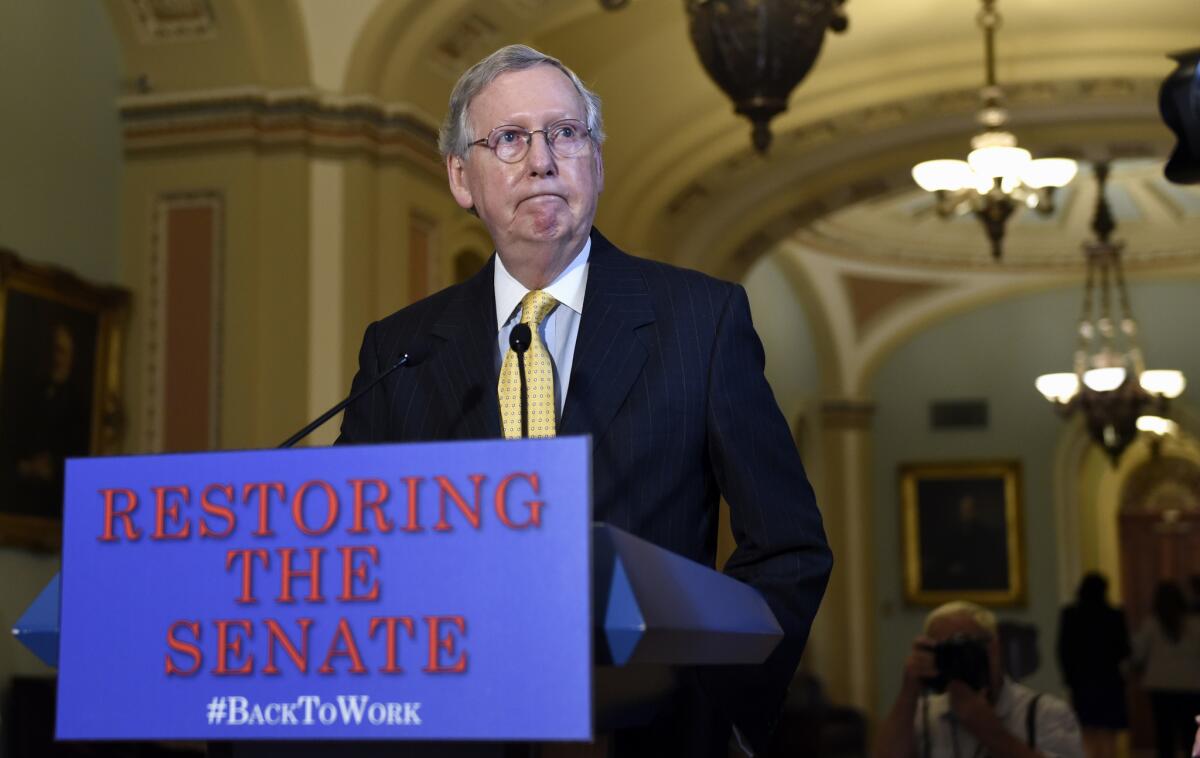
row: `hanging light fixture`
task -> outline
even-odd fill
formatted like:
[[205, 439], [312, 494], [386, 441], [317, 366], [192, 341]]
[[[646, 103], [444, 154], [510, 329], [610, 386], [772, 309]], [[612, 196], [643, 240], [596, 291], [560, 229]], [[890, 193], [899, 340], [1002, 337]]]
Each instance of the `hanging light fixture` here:
[[[752, 122], [752, 143], [759, 154], [766, 154], [772, 139], [769, 123], [773, 118], [787, 109], [787, 100], [792, 90], [811, 70], [820, 52], [827, 28], [840, 33], [848, 28], [848, 20], [843, 8], [845, 0], [684, 0], [691, 40], [705, 70], [717, 85], [733, 100], [736, 112]], [[621, 10], [629, 5], [629, 0], [599, 0], [600, 7], [609, 11]]]
[[790, 92], [810, 71], [820, 52], [827, 28], [842, 33], [848, 26], [843, 8], [844, 0], [685, 0], [691, 39], [704, 68], [717, 85], [733, 100], [736, 112], [752, 121], [752, 142], [758, 153], [765, 153], [771, 141], [769, 121], [786, 109]]
[[[1079, 410], [1083, 414], [1090, 438], [1105, 450], [1114, 466], [1140, 430], [1161, 436], [1177, 429], [1167, 417], [1168, 401], [1179, 396], [1187, 385], [1182, 372], [1175, 370], [1147, 370], [1138, 341], [1137, 326], [1132, 313], [1121, 264], [1122, 243], [1110, 240], [1116, 225], [1104, 194], [1109, 166], [1103, 163], [1094, 168], [1098, 184], [1098, 199], [1092, 227], [1097, 239], [1084, 245], [1087, 268], [1083, 307], [1079, 325], [1073, 372], [1047, 374], [1036, 378], [1036, 387], [1065, 417]], [[1115, 296], [1119, 310], [1119, 319], [1115, 322], [1110, 307]], [[1093, 309], [1096, 289], [1099, 293], [1099, 306]]]
[[985, 130], [972, 139], [970, 152], [966, 161], [946, 159], [925, 161], [914, 166], [911, 176], [918, 185], [937, 196], [937, 211], [943, 218], [972, 212], [984, 227], [991, 244], [992, 257], [998, 260], [1002, 254], [1002, 244], [1008, 219], [1021, 204], [1044, 215], [1052, 214], [1054, 190], [1069, 183], [1077, 171], [1076, 161], [1063, 158], [1033, 159], [1029, 151], [1018, 146], [1014, 135], [1004, 129], [1008, 115], [1003, 103], [1003, 92], [996, 82], [995, 67], [995, 34], [1001, 19], [995, 8], [995, 0], [982, 0], [983, 8], [978, 17], [978, 22], [984, 33], [985, 85], [981, 92], [983, 106], [977, 117]]

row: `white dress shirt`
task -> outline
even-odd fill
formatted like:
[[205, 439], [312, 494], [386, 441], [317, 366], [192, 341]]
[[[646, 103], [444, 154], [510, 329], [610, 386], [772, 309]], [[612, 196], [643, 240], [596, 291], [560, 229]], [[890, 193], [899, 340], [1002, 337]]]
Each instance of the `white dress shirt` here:
[[[569, 382], [587, 282], [591, 241], [589, 236], [581, 250], [563, 272], [542, 290], [555, 298], [559, 303], [542, 322], [538, 333], [551, 356], [554, 372], [555, 405], [557, 416], [561, 419]], [[522, 298], [530, 291], [510, 274], [497, 253], [494, 271], [494, 284], [499, 352], [499, 368], [510, 349], [509, 336], [514, 326], [520, 322]]]
[[1178, 691], [1193, 692], [1200, 688], [1200, 615], [1188, 613], [1184, 616], [1180, 639], [1176, 642], [1169, 639], [1157, 619], [1152, 615], [1146, 617], [1132, 639], [1133, 664], [1142, 672], [1141, 685], [1143, 689], [1154, 691]]
[[[917, 758], [985, 758], [986, 752], [967, 729], [958, 723], [950, 709], [948, 693], [937, 695], [923, 695], [914, 720]], [[1047, 758], [1084, 758], [1080, 728], [1071, 707], [1054, 695], [1046, 694], [1037, 700], [1035, 723], [1036, 751]], [[1009, 733], [1023, 743], [1027, 742], [1027, 716], [1036, 692], [1006, 677], [993, 708], [996, 715]]]

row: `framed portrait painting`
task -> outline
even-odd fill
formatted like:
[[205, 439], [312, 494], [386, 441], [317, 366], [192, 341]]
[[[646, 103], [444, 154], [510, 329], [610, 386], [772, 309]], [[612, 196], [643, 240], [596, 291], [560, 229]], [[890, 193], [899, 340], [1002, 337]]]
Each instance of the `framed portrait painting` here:
[[0, 544], [55, 551], [61, 543], [63, 469], [66, 458], [117, 452], [120, 430], [120, 390], [121, 332], [129, 301], [127, 292], [118, 288], [93, 286], [62, 270], [23, 262], [13, 252], [0, 249]]
[[952, 600], [967, 600], [987, 605], [1016, 605], [1025, 602], [1026, 578], [1020, 496], [1020, 467], [1017, 461], [959, 462], [902, 465], [899, 472], [904, 589], [905, 600], [912, 604], [935, 605]]

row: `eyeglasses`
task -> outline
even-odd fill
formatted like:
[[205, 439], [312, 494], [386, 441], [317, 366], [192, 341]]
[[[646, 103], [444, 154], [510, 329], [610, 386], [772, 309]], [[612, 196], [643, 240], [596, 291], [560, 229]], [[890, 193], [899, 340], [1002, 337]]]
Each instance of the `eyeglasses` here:
[[493, 151], [498, 159], [506, 163], [517, 163], [525, 157], [529, 150], [534, 134], [539, 133], [543, 134], [552, 153], [556, 156], [562, 158], [574, 156], [584, 151], [590, 141], [590, 131], [583, 122], [573, 119], [565, 119], [556, 122], [542, 129], [532, 131], [516, 125], [502, 125], [491, 130], [486, 138], [473, 141], [470, 145], [485, 147]]

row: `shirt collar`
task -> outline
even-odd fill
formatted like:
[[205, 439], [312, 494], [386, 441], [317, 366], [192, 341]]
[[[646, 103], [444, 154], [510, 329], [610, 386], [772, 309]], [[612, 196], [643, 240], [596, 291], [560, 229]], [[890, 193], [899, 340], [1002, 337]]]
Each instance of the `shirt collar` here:
[[[543, 289], [560, 303], [581, 315], [586, 288], [591, 240], [590, 235], [581, 250], [558, 277]], [[501, 328], [512, 318], [525, 295], [530, 291], [510, 274], [504, 266], [501, 258], [498, 253], [495, 257], [494, 283], [497, 329]]]

